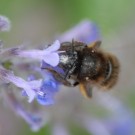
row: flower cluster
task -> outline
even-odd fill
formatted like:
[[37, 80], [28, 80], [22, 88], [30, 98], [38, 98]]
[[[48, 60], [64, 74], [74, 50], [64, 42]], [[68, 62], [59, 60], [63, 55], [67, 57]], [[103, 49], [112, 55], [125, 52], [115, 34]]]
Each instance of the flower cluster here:
[[[33, 50], [25, 50], [20, 47], [16, 47], [5, 49], [1, 48], [0, 53], [0, 55], [2, 62], [0, 66], [0, 78], [1, 86], [5, 88], [3, 89], [8, 89], [9, 84], [13, 84], [19, 89], [22, 94], [23, 97], [28, 97], [28, 102], [32, 102], [35, 98], [39, 104], [44, 105], [52, 105], [54, 102], [54, 97], [57, 92], [58, 92], [59, 88], [59, 84], [54, 78], [51, 74], [46, 71], [43, 71], [40, 66], [43, 63], [45, 63], [52, 67], [56, 67], [59, 63], [59, 53], [60, 43], [57, 39], [54, 43], [47, 48], [42, 50], [37, 49]], [[25, 110], [25, 109], [17, 99], [14, 92], [13, 92], [12, 88], [10, 88], [9, 92], [5, 91], [6, 98], [12, 109], [17, 111], [16, 112], [29, 124], [30, 124], [31, 128], [35, 131], [41, 128], [44, 124], [43, 124], [41, 116], [36, 116], [36, 114], [33, 114]], [[37, 61], [39, 66], [34, 68], [38, 68], [41, 77], [37, 79], [35, 78], [37, 77], [29, 77], [28, 81], [14, 74], [14, 70], [10, 67], [15, 64], [9, 59], [12, 58], [22, 58], [31, 59]], [[10, 22], [7, 17], [1, 16], [0, 17], [0, 32], [7, 31], [10, 29]], [[1, 40], [1, 45], [3, 45]], [[25, 70], [27, 70], [26, 67]]]
[[[19, 77], [14, 75], [13, 72], [3, 68], [2, 66], [0, 69], [0, 78], [6, 82], [10, 82], [16, 85], [16, 86], [25, 90], [26, 94], [29, 98], [29, 102], [32, 102], [35, 97], [39, 97], [39, 96], [45, 99], [45, 97], [52, 93], [54, 92], [50, 90], [58, 87], [54, 87], [54, 82], [56, 86], [57, 85], [56, 81], [52, 80], [50, 76], [48, 75], [45, 76], [45, 79], [34, 80], [30, 81], [26, 81], [23, 79]], [[60, 46], [60, 44], [57, 40], [53, 45], [45, 50], [41, 51], [41, 50], [24, 51], [19, 49], [12, 48], [7, 50], [8, 54], [15, 55], [20, 56], [18, 57], [22, 57], [35, 58], [36, 60], [37, 56], [42, 63], [42, 60], [47, 63], [53, 66], [56, 66], [59, 62], [59, 56], [57, 52], [55, 52]], [[52, 83], [49, 85], [48, 87], [48, 83]], [[47, 87], [45, 86], [46, 84], [47, 86]], [[47, 92], [50, 91], [49, 93]], [[56, 61], [55, 59], [56, 57]]]

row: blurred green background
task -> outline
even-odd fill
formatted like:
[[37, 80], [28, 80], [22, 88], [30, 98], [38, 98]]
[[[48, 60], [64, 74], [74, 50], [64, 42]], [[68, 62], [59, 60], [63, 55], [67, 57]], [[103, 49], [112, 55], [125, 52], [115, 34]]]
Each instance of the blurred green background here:
[[[67, 30], [71, 27], [75, 25], [80, 21], [84, 19], [89, 19], [95, 22], [100, 28], [104, 39], [105, 39], [111, 36], [115, 36], [111, 39], [114, 40], [118, 32], [128, 28], [128, 26], [133, 25], [135, 21], [135, 0], [10, 0], [0, 0], [0, 14], [7, 16], [11, 21], [12, 30], [8, 33], [0, 33], [0, 37], [3, 41], [4, 39], [5, 47], [17, 45], [26, 42], [30, 42], [34, 46], [45, 43], [52, 42], [55, 37]], [[50, 124], [37, 133], [32, 133], [27, 125], [22, 123], [20, 128], [17, 129], [16, 134], [22, 134], [29, 135], [35, 134], [44, 135], [50, 135]], [[130, 107], [135, 111], [134, 102], [134, 93], [132, 92], [134, 88], [131, 84], [129, 89], [132, 89], [128, 95], [128, 97], [126, 97], [127, 92], [124, 96], [124, 99], [129, 99], [131, 100], [126, 100]], [[76, 126], [75, 128], [72, 128], [72, 134], [75, 135], [89, 134]], [[132, 74], [132, 81], [134, 81], [134, 77]], [[121, 90], [124, 87], [120, 86]]]
[[[130, 1], [124, 0], [56, 0], [58, 1], [52, 0], [28, 0], [30, 1], [22, 0], [24, 1], [18, 0], [11, 0], [13, 1], [5, 0], [1, 0], [0, 3], [0, 13], [9, 17], [12, 23], [12, 28], [10, 33], [6, 34], [6, 40], [8, 37], [10, 43], [18, 43], [25, 39], [31, 40], [30, 38], [34, 39], [34, 40], [40, 42], [38, 41], [48, 40], [57, 35], [66, 30], [77, 23], [83, 19], [87, 18], [93, 21], [98, 24], [98, 25], [101, 29], [103, 35], [107, 35], [109, 33], [119, 29], [125, 25], [132, 22], [134, 19], [134, 9], [135, 1], [133, 0], [128, 0]], [[13, 40], [16, 39], [15, 41]]]

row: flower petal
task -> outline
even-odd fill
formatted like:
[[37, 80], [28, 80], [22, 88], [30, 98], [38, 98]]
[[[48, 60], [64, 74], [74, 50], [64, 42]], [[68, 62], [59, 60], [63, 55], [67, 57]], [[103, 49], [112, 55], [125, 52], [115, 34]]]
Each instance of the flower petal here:
[[32, 102], [34, 100], [36, 93], [35, 94], [34, 90], [32, 90], [31, 86], [27, 83], [29, 82], [27, 82], [21, 78], [16, 76], [11, 76], [7, 79], [11, 81], [10, 82], [14, 83], [17, 87], [22, 88], [25, 90], [28, 96], [29, 97], [28, 102]]
[[37, 98], [38, 103], [42, 105], [50, 105], [54, 104], [53, 96], [51, 96], [48, 94], [45, 96], [38, 95]]
[[45, 49], [45, 51], [52, 52], [56, 51], [60, 48], [60, 44], [59, 40], [56, 40], [52, 45]]
[[42, 79], [38, 79], [40, 80], [33, 80], [28, 82], [32, 89], [39, 89], [40, 88], [42, 83]]
[[43, 61], [50, 65], [54, 67], [58, 65], [59, 63], [59, 57], [58, 53], [51, 53], [47, 55], [43, 58]]
[[40, 88], [40, 92], [45, 94], [40, 95], [42, 94], [39, 93], [37, 96], [37, 102], [38, 100], [39, 104], [44, 105], [49, 105], [54, 104], [54, 97], [56, 93], [57, 91], [58, 93], [58, 84], [51, 74], [46, 72], [46, 74], [45, 78], [42, 82], [42, 84]]
[[23, 79], [20, 77], [14, 75], [13, 72], [10, 71], [5, 69], [2, 67], [0, 69], [0, 79], [1, 77], [3, 81], [4, 80], [8, 81], [12, 83], [18, 87], [24, 89], [26, 92], [29, 98], [28, 102], [32, 102], [32, 101], [34, 98], [36, 94], [35, 92], [28, 83], [28, 82]]
[[53, 93], [59, 92], [58, 91], [59, 89], [58, 84], [59, 86], [58, 81], [57, 83], [55, 79], [50, 79], [52, 78], [48, 79], [47, 79], [42, 82], [41, 91], [46, 93], [50, 93], [48, 92]]

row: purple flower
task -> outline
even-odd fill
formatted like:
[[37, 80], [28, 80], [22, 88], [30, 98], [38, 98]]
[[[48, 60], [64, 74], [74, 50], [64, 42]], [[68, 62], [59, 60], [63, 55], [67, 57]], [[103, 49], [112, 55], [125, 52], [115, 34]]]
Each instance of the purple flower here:
[[31, 102], [35, 99], [33, 98], [37, 98], [37, 100], [40, 104], [45, 105], [49, 105], [54, 103], [54, 98], [55, 94], [58, 90], [58, 81], [57, 83], [55, 79], [54, 79], [52, 75], [46, 72], [45, 77], [45, 78], [42, 82], [42, 79], [36, 80], [25, 81], [25, 80], [17, 76], [16, 76], [10, 71], [3, 68], [0, 68], [0, 78], [6, 83], [12, 82], [10, 83], [12, 83], [18, 87], [23, 89], [22, 95], [30, 97], [29, 98], [29, 100], [27, 101]]
[[62, 42], [68, 41], [72, 41], [72, 39], [79, 41], [85, 42], [85, 43], [89, 44], [98, 40], [101, 40], [101, 37], [100, 32], [96, 24], [88, 20], [85, 20], [81, 22], [77, 25], [66, 32], [59, 37], [59, 40]]
[[[39, 104], [44, 105], [49, 105], [54, 104], [54, 97], [56, 93], [57, 92], [58, 92], [59, 85], [50, 73], [45, 72], [43, 73], [44, 75], [44, 80], [39, 84], [41, 85], [36, 88], [36, 83], [33, 79], [34, 79], [33, 76], [31, 76], [30, 76], [29, 80], [29, 84], [32, 85], [34, 90], [35, 90], [36, 94], [36, 96], [35, 96]], [[27, 95], [25, 88], [22, 92], [23, 97], [24, 96], [28, 96]], [[32, 77], [32, 79], [31, 81], [31, 77]]]
[[10, 22], [8, 18], [4, 16], [1, 16], [0, 14], [0, 32], [7, 31], [11, 30], [10, 29]]
[[10, 82], [17, 86], [18, 87], [24, 89], [27, 94], [29, 98], [29, 100], [27, 101], [32, 102], [35, 97], [37, 92], [38, 92], [41, 85], [42, 80], [36, 80], [28, 82], [23, 79], [19, 77], [14, 75], [12, 72], [1, 67], [0, 70], [0, 79], [7, 83]]
[[19, 48], [12, 48], [8, 50], [7, 51], [8, 54], [10, 54], [20, 57], [30, 58], [35, 59], [41, 61], [39, 62], [43, 61], [48, 64], [54, 67], [58, 65], [59, 63], [59, 54], [57, 53], [61, 53], [57, 50], [60, 48], [60, 43], [57, 39], [52, 45], [47, 48], [43, 50], [32, 50], [26, 51], [28, 50], [22, 50]]
[[40, 104], [45, 105], [49, 105], [54, 103], [54, 97], [56, 93], [57, 91], [58, 93], [59, 87], [58, 81], [57, 83], [56, 81], [51, 74], [48, 73], [47, 75], [47, 72], [45, 78], [42, 82], [42, 84], [40, 89], [41, 93], [44, 93], [44, 95], [38, 94], [37, 96], [37, 100]]

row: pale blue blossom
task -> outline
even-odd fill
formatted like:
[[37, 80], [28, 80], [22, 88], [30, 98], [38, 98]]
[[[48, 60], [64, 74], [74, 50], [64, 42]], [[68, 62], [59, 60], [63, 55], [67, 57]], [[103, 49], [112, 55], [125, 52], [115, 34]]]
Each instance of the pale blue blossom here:
[[39, 60], [41, 62], [43, 61], [48, 64], [55, 67], [56, 66], [59, 64], [59, 53], [61, 53], [57, 50], [60, 48], [60, 43], [57, 39], [52, 45], [47, 48], [43, 50], [37, 50], [39, 49], [33, 50], [23, 50], [19, 48], [12, 48], [7, 51], [8, 53], [9, 54], [19, 57], [25, 58]]
[[59, 88], [59, 84], [54, 78], [51, 74], [47, 73], [46, 72], [44, 80], [42, 82], [42, 86], [41, 84], [40, 91], [43, 93], [45, 93], [44, 96], [40, 95], [41, 94], [37, 95], [37, 100], [40, 104], [45, 105], [49, 105], [54, 104], [54, 97], [56, 93], [57, 91], [58, 93]]
[[42, 81], [40, 78], [40, 80], [36, 80], [29, 82], [26, 81], [20, 77], [14, 75], [13, 72], [12, 72], [1, 67], [0, 70], [0, 78], [7, 83], [8, 82], [12, 83], [18, 87], [23, 89], [25, 90], [27, 94], [29, 99], [28, 101], [31, 102], [33, 101], [36, 95], [36, 91], [37, 93], [41, 85]]

